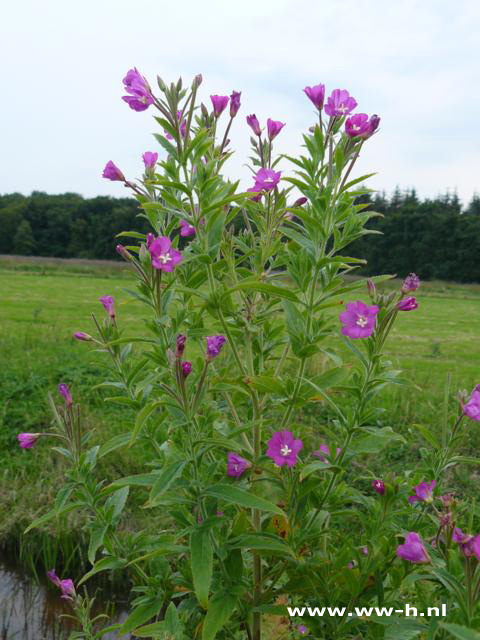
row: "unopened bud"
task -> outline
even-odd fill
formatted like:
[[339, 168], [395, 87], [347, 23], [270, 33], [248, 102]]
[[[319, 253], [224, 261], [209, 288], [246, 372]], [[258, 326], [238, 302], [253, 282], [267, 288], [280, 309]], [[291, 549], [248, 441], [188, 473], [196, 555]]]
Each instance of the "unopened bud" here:
[[176, 354], [177, 358], [182, 356], [185, 349], [185, 345], [187, 339], [185, 335], [181, 334], [177, 336], [176, 341]]
[[157, 76], [157, 83], [161, 91], [164, 92], [166, 89], [166, 85], [162, 79], [158, 74]]
[[202, 83], [203, 79], [202, 74], [197, 74], [194, 78], [192, 85], [192, 88], [198, 88]]
[[304, 205], [307, 201], [308, 200], [307, 197], [299, 197], [293, 204], [293, 206], [296, 207]]
[[184, 361], [181, 365], [182, 373], [184, 378], [187, 378], [190, 373], [191, 373], [192, 369], [192, 363], [188, 361]]
[[74, 338], [81, 341], [90, 341], [93, 339], [90, 335], [83, 332], [75, 332], [73, 335]]
[[133, 258], [123, 245], [119, 244], [116, 246], [116, 250], [119, 255], [126, 260], [129, 261]]
[[375, 298], [376, 292], [376, 288], [374, 282], [369, 278], [367, 281], [367, 286], [368, 292], [370, 296], [372, 299]]

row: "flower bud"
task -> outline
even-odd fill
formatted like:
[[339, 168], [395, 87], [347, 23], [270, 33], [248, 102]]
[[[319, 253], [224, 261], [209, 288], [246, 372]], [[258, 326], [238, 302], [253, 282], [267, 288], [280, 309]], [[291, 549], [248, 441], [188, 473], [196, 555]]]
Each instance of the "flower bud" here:
[[181, 365], [182, 373], [184, 378], [187, 378], [190, 373], [191, 373], [192, 369], [192, 363], [188, 361], [184, 361]]
[[179, 358], [183, 355], [185, 348], [186, 341], [187, 339], [185, 335], [181, 334], [177, 336], [176, 341], [176, 357]]
[[117, 245], [116, 246], [116, 252], [123, 258], [128, 261], [129, 261], [133, 258], [132, 257], [123, 245], [119, 244]]
[[237, 115], [238, 111], [240, 108], [241, 104], [240, 102], [241, 92], [233, 91], [230, 97], [230, 114], [231, 118], [233, 118]]
[[162, 79], [158, 74], [157, 77], [157, 83], [159, 87], [159, 88], [163, 93], [166, 89], [166, 85]]
[[309, 200], [305, 197], [300, 197], [293, 203], [293, 207], [297, 207], [302, 206]]
[[374, 491], [381, 495], [384, 495], [385, 491], [385, 485], [382, 480], [376, 479], [372, 481], [372, 487]]
[[152, 233], [148, 233], [146, 237], [146, 245], [147, 249], [149, 248], [154, 240], [154, 234]]
[[374, 299], [376, 295], [376, 288], [374, 282], [369, 278], [367, 281], [367, 286], [368, 292], [371, 298]]
[[65, 400], [66, 406], [70, 408], [73, 404], [73, 399], [71, 393], [67, 384], [63, 383], [62, 383], [58, 385], [58, 391], [60, 395], [62, 395]]
[[194, 78], [193, 82], [192, 83], [192, 89], [194, 88], [198, 88], [202, 83], [203, 79], [202, 74], [197, 74]]
[[402, 293], [408, 293], [414, 291], [418, 289], [420, 285], [420, 280], [418, 276], [414, 273], [410, 273], [405, 279], [402, 285]]
[[29, 449], [33, 447], [38, 439], [42, 435], [39, 433], [21, 433], [17, 435], [17, 439], [20, 447], [24, 449]]
[[82, 332], [75, 332], [73, 335], [74, 338], [80, 341], [90, 341], [93, 339], [92, 338], [89, 334]]

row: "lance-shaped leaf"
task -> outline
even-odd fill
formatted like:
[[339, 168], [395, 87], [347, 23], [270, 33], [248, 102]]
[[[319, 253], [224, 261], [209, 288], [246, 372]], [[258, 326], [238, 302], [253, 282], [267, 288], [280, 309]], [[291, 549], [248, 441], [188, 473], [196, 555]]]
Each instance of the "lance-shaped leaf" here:
[[274, 504], [262, 498], [237, 487], [220, 484], [209, 487], [203, 491], [204, 495], [214, 497], [229, 503], [249, 508], [257, 509], [281, 515], [286, 515], [283, 511]]
[[208, 611], [203, 624], [202, 636], [202, 640], [214, 640], [218, 631], [224, 626], [234, 612], [237, 601], [236, 597], [224, 592], [223, 594], [217, 594], [212, 600], [209, 606]]
[[193, 531], [190, 537], [191, 564], [194, 588], [198, 600], [202, 607], [207, 608], [209, 592], [212, 578], [213, 568], [213, 552], [208, 532], [202, 529]]

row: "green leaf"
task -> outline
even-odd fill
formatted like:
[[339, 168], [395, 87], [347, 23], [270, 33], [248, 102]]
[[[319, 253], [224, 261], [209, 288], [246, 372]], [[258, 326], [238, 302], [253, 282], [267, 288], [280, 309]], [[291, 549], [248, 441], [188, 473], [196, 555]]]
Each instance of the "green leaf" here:
[[166, 150], [168, 154], [172, 155], [173, 157], [177, 158], [177, 149], [166, 139], [164, 135], [158, 134], [154, 134], [154, 136], [162, 147]]
[[76, 510], [84, 506], [84, 502], [76, 502], [71, 504], [70, 504], [59, 510], [54, 509], [45, 514], [39, 518], [35, 520], [25, 529], [24, 534], [28, 533], [29, 531], [42, 525], [56, 517], [67, 514]]
[[107, 499], [105, 504], [105, 508], [108, 512], [113, 506], [112, 515], [112, 520], [116, 518], [120, 515], [124, 508], [129, 492], [129, 485], [124, 487], [120, 488]]
[[300, 480], [301, 482], [306, 478], [313, 473], [317, 471], [321, 471], [332, 470], [336, 472], [340, 470], [339, 466], [331, 464], [318, 460], [312, 462], [308, 464], [303, 467], [300, 473]]
[[281, 509], [274, 504], [264, 499], [237, 487], [228, 485], [216, 484], [204, 490], [204, 495], [211, 496], [229, 503], [273, 513], [280, 515], [286, 515]]
[[426, 425], [418, 424], [416, 423], [411, 426], [417, 429], [428, 443], [432, 445], [436, 449], [440, 449], [441, 445], [437, 441], [432, 433]]
[[233, 287], [228, 289], [227, 294], [230, 294], [238, 290], [250, 290], [268, 294], [275, 297], [286, 299], [299, 304], [302, 304], [299, 298], [289, 289], [258, 281], [249, 279], [242, 281]]
[[130, 446], [132, 445], [145, 422], [150, 416], [158, 407], [163, 405], [164, 403], [160, 401], [155, 401], [145, 405], [142, 409], [137, 415], [135, 422], [134, 430], [133, 430], [130, 441]]
[[98, 453], [98, 457], [100, 458], [114, 451], [123, 446], [127, 445], [131, 438], [131, 433], [129, 432], [127, 433], [119, 434], [110, 439], [101, 446]]
[[471, 629], [456, 624], [450, 623], [446, 623], [440, 622], [439, 627], [444, 629], [450, 633], [453, 637], [459, 640], [480, 640], [480, 633]]
[[97, 525], [93, 527], [90, 537], [88, 552], [88, 558], [89, 562], [93, 565], [95, 561], [95, 556], [97, 551], [102, 544], [106, 533], [108, 529], [108, 525], [100, 526]]
[[401, 435], [394, 432], [391, 427], [377, 428], [364, 427], [356, 431], [361, 433], [360, 437], [355, 438], [351, 444], [350, 449], [357, 454], [364, 453], [368, 454], [377, 453], [383, 449], [394, 441], [403, 443], [407, 442]]
[[234, 612], [237, 602], [237, 598], [227, 593], [223, 593], [215, 596], [210, 603], [203, 625], [202, 636], [202, 640], [214, 640], [218, 631], [224, 626]]
[[149, 473], [141, 474], [120, 478], [109, 485], [104, 491], [112, 488], [116, 488], [126, 486], [140, 486], [149, 487], [153, 486], [159, 475], [158, 471]]
[[133, 636], [142, 638], [155, 639], [159, 639], [164, 640], [166, 632], [164, 620], [147, 625], [141, 627], [133, 631]]
[[92, 569], [82, 578], [78, 584], [79, 586], [85, 582], [94, 575], [100, 572], [108, 570], [113, 570], [117, 569], [122, 568], [126, 565], [126, 560], [124, 559], [109, 556], [103, 558], [96, 562]]
[[275, 535], [266, 533], [252, 533], [250, 534], [243, 534], [238, 536], [230, 542], [230, 547], [234, 549], [239, 548], [239, 549], [244, 548], [254, 549], [280, 553], [284, 555], [293, 555], [292, 551], [284, 541]]
[[183, 636], [183, 625], [180, 621], [177, 609], [174, 603], [170, 602], [166, 612], [164, 620], [165, 624], [165, 630], [170, 634], [172, 638], [179, 639]]
[[205, 610], [208, 605], [208, 599], [213, 570], [213, 552], [208, 532], [204, 530], [194, 530], [190, 536], [191, 564], [194, 588], [198, 601]]
[[275, 393], [281, 395], [285, 395], [285, 389], [283, 383], [280, 378], [271, 376], [260, 375], [248, 378], [248, 385], [252, 387], [261, 393]]
[[158, 498], [166, 492], [175, 480], [176, 478], [180, 476], [186, 463], [184, 460], [178, 460], [166, 466], [157, 477], [150, 493], [147, 505], [149, 507], [154, 505], [157, 498]]
[[158, 614], [162, 607], [163, 603], [163, 598], [158, 598], [153, 601], [148, 602], [135, 607], [133, 611], [124, 622], [120, 630], [120, 634], [125, 634], [135, 629]]

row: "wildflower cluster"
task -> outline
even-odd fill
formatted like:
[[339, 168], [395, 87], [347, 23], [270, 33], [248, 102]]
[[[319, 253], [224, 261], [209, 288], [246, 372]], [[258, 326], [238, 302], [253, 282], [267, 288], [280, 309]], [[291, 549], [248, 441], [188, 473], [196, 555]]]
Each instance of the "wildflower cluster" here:
[[[110, 359], [109, 400], [121, 406], [130, 430], [94, 447], [68, 385], [59, 385], [64, 407], [51, 403], [56, 426], [49, 432], [19, 434], [20, 447], [31, 450], [40, 437], [59, 436], [65, 445], [54, 450], [67, 459], [66, 484], [47, 519], [81, 510], [87, 514], [90, 570], [77, 585], [104, 570], [129, 571], [135, 586], [131, 615], [118, 627], [120, 634], [132, 632], [139, 637], [261, 639], [265, 616], [286, 613], [286, 604], [306, 603], [349, 607], [400, 603], [412, 585], [411, 564], [424, 564], [425, 596], [431, 603], [454, 583], [452, 622], [469, 626], [477, 613], [479, 535], [462, 533], [464, 511], [446, 497], [447, 471], [467, 460], [459, 453], [466, 431], [463, 420], [480, 421], [480, 386], [457, 402], [439, 442], [433, 429], [421, 428], [431, 449], [402, 474], [380, 473], [374, 466], [381, 450], [407, 443], [379, 410], [384, 387], [403, 381], [382, 354], [400, 311], [429, 312], [416, 298], [420, 278], [410, 273], [400, 286], [379, 287], [390, 276], [378, 276], [367, 281], [347, 277], [364, 261], [348, 256], [347, 246], [368, 232], [368, 220], [377, 214], [362, 204], [367, 176], [351, 177], [362, 149], [379, 130], [380, 117], [356, 112], [357, 102], [344, 88], [328, 92], [322, 83], [303, 89], [315, 110], [303, 139], [303, 150], [298, 156], [276, 155], [275, 143], [288, 123], [270, 118], [262, 124], [254, 113], [240, 119], [241, 91], [199, 102], [200, 74], [186, 88], [181, 80], [168, 85], [158, 76], [156, 91], [135, 67], [125, 75], [123, 100], [134, 112], [155, 111], [158, 150], [142, 152], [141, 178], [133, 182], [110, 160], [104, 168], [103, 178], [123, 183], [132, 193], [152, 230], [146, 235], [126, 230], [116, 250], [132, 270], [137, 288], [133, 295], [143, 304], [146, 323], [127, 333], [121, 309], [111, 295], [102, 295], [103, 321], [94, 316], [95, 334], [73, 326], [75, 340], [93, 345]], [[382, 638], [384, 626], [357, 618], [329, 619], [288, 622], [288, 637]], [[252, 183], [242, 191], [239, 184], [225, 179], [221, 171], [232, 153], [228, 133], [240, 123], [251, 136]], [[105, 456], [121, 456], [123, 447], [139, 452], [137, 474], [127, 475], [106, 481], [97, 462]], [[91, 629], [88, 600], [80, 599], [72, 583], [51, 573], [49, 578], [75, 606], [82, 627]], [[149, 513], [148, 524], [135, 532], [123, 515], [131, 498]], [[306, 424], [306, 409], [315, 410], [314, 426]]]

